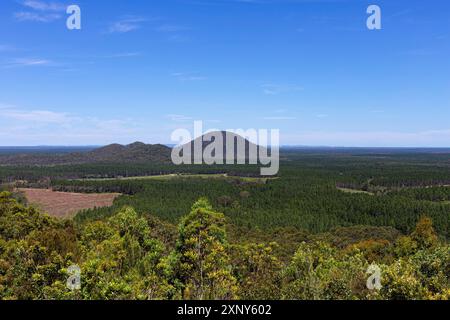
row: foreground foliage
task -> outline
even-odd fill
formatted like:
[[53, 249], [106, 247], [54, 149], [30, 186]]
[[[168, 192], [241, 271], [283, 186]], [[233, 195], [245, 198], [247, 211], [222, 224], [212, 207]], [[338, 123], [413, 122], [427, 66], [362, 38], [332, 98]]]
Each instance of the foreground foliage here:
[[[431, 219], [423, 217], [410, 235], [386, 239], [368, 239], [343, 245], [330, 240], [331, 234], [320, 237], [306, 237], [307, 241], [300, 243], [294, 255], [286, 261], [278, 254], [280, 244], [245, 241], [230, 243], [227, 238], [227, 221], [224, 215], [215, 211], [209, 202], [203, 198], [197, 201], [186, 216], [181, 219], [177, 230], [153, 217], [139, 216], [132, 207], [124, 207], [109, 217], [93, 221], [74, 222], [53, 219], [16, 201], [9, 192], [1, 192], [0, 197], [0, 299], [271, 299], [450, 299], [450, 258], [449, 245], [438, 238], [434, 232]], [[381, 287], [380, 291], [366, 289], [368, 267], [375, 263], [381, 268]], [[66, 285], [71, 265], [80, 266], [81, 290], [70, 290]]]

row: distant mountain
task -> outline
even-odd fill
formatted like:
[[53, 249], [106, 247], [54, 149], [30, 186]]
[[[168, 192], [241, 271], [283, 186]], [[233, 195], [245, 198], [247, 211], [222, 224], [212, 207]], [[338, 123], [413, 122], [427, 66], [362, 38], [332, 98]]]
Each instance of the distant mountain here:
[[[183, 150], [190, 150], [191, 154], [191, 161], [194, 162], [194, 158], [195, 146], [197, 145], [199, 150], [202, 150], [200, 155], [209, 154], [213, 157], [209, 159], [219, 158], [217, 152], [214, 148], [213, 144], [218, 145], [216, 142], [216, 138], [221, 137], [222, 141], [222, 157], [223, 163], [226, 163], [227, 151], [233, 159], [244, 161], [248, 164], [250, 157], [250, 151], [255, 160], [259, 160], [259, 151], [265, 149], [253, 143], [241, 136], [230, 132], [222, 131], [218, 131], [214, 132], [210, 132], [180, 147], [176, 147], [181, 157], [184, 153]], [[232, 146], [227, 145], [227, 138], [231, 145]], [[243, 146], [242, 150], [238, 150], [239, 146]]]
[[160, 144], [151, 145], [140, 142], [136, 142], [128, 145], [113, 144], [100, 148], [96, 149], [85, 154], [86, 160], [97, 162], [165, 162], [170, 161], [171, 148]]
[[[70, 152], [70, 153], [58, 151], [58, 148], [54, 151], [47, 149], [47, 152], [36, 152], [32, 153], [22, 152], [19, 150], [15, 153], [0, 154], [0, 165], [11, 165], [28, 166], [38, 165], [42, 166], [61, 165], [80, 164], [103, 163], [171, 163], [171, 158], [172, 148], [159, 144], [147, 144], [140, 142], [136, 142], [128, 145], [113, 144], [84, 151]], [[215, 142], [215, 137], [222, 137], [223, 141], [223, 162], [226, 163], [227, 150], [234, 159], [244, 160], [249, 163], [249, 152], [252, 151], [257, 160], [261, 147], [238, 135], [233, 133], [222, 131], [218, 131], [206, 134], [192, 141], [184, 146], [184, 149], [191, 149], [191, 162], [194, 163], [194, 145], [199, 144], [202, 155], [206, 151], [214, 157], [216, 153], [211, 151], [212, 144]], [[233, 143], [233, 150], [230, 150], [227, 146], [227, 137]], [[238, 152], [238, 145], [243, 146], [243, 152]]]
[[153, 145], [136, 142], [128, 145], [112, 144], [89, 151], [84, 152], [62, 153], [21, 153], [0, 155], [0, 165], [52, 165], [102, 163], [143, 163], [147, 162], [162, 163], [170, 161], [171, 148], [159, 144]]

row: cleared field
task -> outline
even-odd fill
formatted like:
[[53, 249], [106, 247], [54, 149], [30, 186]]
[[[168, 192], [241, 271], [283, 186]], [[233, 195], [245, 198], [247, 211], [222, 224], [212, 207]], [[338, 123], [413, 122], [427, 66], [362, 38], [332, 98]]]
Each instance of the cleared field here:
[[269, 178], [251, 177], [247, 177], [231, 176], [224, 174], [169, 174], [165, 175], [143, 176], [128, 177], [114, 178], [97, 178], [79, 179], [75, 179], [75, 181], [104, 181], [127, 180], [160, 180], [183, 179], [190, 179], [188, 178], [197, 179], [237, 179], [241, 180], [245, 182], [258, 182], [265, 183], [269, 180], [273, 180], [278, 178]]
[[367, 191], [359, 190], [354, 189], [346, 188], [337, 187], [337, 189], [343, 192], [353, 194], [360, 194], [375, 195], [372, 193]]
[[52, 216], [62, 218], [69, 218], [81, 210], [95, 208], [108, 207], [112, 205], [115, 198], [121, 194], [112, 193], [92, 194], [69, 193], [63, 192], [57, 192], [46, 189], [19, 189], [19, 191], [23, 192], [29, 203], [41, 209]]

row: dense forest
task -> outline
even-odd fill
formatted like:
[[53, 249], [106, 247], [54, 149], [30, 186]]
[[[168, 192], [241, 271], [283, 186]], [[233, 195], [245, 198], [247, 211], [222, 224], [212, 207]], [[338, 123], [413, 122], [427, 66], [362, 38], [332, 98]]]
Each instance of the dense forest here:
[[[5, 191], [0, 195], [0, 299], [449, 299], [450, 253], [448, 244], [450, 215], [450, 162], [448, 155], [409, 153], [328, 152], [290, 150], [282, 153], [281, 170], [277, 177], [258, 177], [259, 168], [255, 166], [176, 166], [164, 164], [144, 164], [104, 163], [56, 166], [0, 166], [0, 180]], [[66, 220], [52, 218], [29, 204], [16, 187], [50, 188], [57, 191], [88, 193], [116, 192], [121, 194], [110, 207], [85, 210]], [[80, 290], [70, 290], [65, 281], [72, 276], [74, 264], [80, 273], [81, 285]], [[367, 285], [374, 268], [380, 268], [380, 289], [369, 290]]]
[[[228, 240], [225, 215], [214, 210], [206, 198], [199, 199], [180, 220], [177, 228], [152, 216], [140, 217], [132, 207], [124, 207], [107, 218], [81, 222], [57, 220], [20, 204], [7, 192], [2, 192], [0, 198], [0, 299], [261, 299], [450, 299], [450, 253], [448, 245], [440, 241], [434, 232], [431, 219], [422, 216], [412, 234], [399, 237], [392, 241], [385, 239], [360, 241], [340, 248], [325, 240], [310, 239], [299, 244], [295, 252], [286, 262], [276, 254], [277, 242], [232, 242]], [[379, 270], [380, 278], [373, 278], [372, 270]], [[79, 277], [73, 282], [72, 276]], [[373, 288], [367, 283], [375, 283]]]
[[0, 148], [0, 165], [41, 166], [69, 165], [82, 164], [109, 163], [116, 163], [120, 162], [125, 163], [154, 162], [152, 163], [170, 163], [170, 157], [171, 149], [163, 145], [150, 145], [140, 142], [136, 142], [128, 145], [113, 144], [98, 148], [80, 147], [78, 148], [62, 147], [23, 148]]
[[[237, 226], [268, 230], [291, 227], [315, 233], [328, 231], [334, 228], [357, 225], [390, 226], [404, 233], [411, 232], [421, 215], [429, 215], [435, 222], [436, 230], [441, 237], [449, 238], [450, 203], [446, 201], [450, 196], [450, 188], [446, 186], [450, 178], [450, 162], [439, 155], [414, 155], [394, 154], [382, 156], [374, 155], [297, 153], [284, 153], [279, 175], [270, 179], [258, 178], [258, 168], [241, 166], [221, 167], [197, 166], [185, 167], [160, 169], [158, 174], [178, 173], [175, 177], [122, 179], [67, 179], [55, 178], [50, 182], [54, 190], [77, 192], [118, 192], [124, 194], [116, 200], [113, 207], [96, 209], [80, 213], [75, 219], [85, 219], [109, 216], [125, 205], [131, 206], [141, 214], [151, 214], [175, 224], [197, 199], [205, 196]], [[196, 176], [191, 174], [210, 174], [207, 183], [204, 176]], [[129, 174], [122, 177], [133, 177], [137, 174]], [[428, 165], [423, 164], [428, 157]], [[212, 176], [218, 173], [228, 174]]]

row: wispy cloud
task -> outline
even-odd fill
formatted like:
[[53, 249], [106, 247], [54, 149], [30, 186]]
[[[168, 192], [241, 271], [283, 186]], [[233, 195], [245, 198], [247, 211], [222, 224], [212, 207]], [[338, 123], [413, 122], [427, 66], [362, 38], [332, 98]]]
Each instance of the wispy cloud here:
[[165, 116], [171, 121], [178, 122], [183, 122], [192, 121], [193, 119], [193, 118], [188, 116], [177, 114], [169, 114]]
[[171, 76], [176, 78], [181, 81], [197, 81], [206, 80], [207, 78], [207, 77], [196, 74], [190, 73], [172, 73]]
[[44, 14], [32, 12], [15, 12], [14, 17], [19, 21], [24, 21], [41, 22], [45, 23], [54, 21], [60, 19], [62, 16], [59, 14], [54, 13], [52, 14]]
[[101, 144], [105, 144], [113, 142], [129, 142], [135, 139], [137, 135], [144, 135], [146, 127], [131, 119], [113, 119], [82, 116], [48, 110], [29, 110], [0, 103], [0, 145], [40, 145], [44, 144], [55, 145], [60, 145]]
[[143, 23], [147, 21], [145, 18], [136, 16], [127, 16], [111, 24], [108, 30], [109, 33], [126, 33], [140, 29]]
[[105, 56], [105, 58], [124, 58], [137, 57], [142, 55], [142, 53], [140, 52], [124, 52], [122, 53], [118, 53]]
[[26, 7], [33, 9], [37, 11], [62, 11], [66, 10], [67, 6], [67, 5], [64, 4], [59, 2], [50, 2], [34, 0], [26, 0], [21, 4]]
[[296, 118], [295, 117], [281, 116], [270, 116], [268, 117], [264, 117], [263, 120], [279, 121], [286, 120], [296, 120]]
[[25, 67], [42, 66], [48, 66], [53, 65], [53, 62], [49, 60], [45, 59], [29, 58], [17, 58], [8, 61], [0, 65], [3, 68]]
[[76, 118], [72, 117], [65, 113], [60, 113], [51, 111], [43, 110], [24, 110], [18, 109], [12, 106], [4, 106], [0, 115], [0, 118], [5, 118], [22, 121], [38, 123], [57, 123], [61, 124], [70, 122], [75, 120]]
[[269, 84], [264, 84], [260, 87], [263, 89], [264, 94], [269, 95], [277, 95], [282, 93], [295, 92], [302, 91], [303, 87], [295, 85], [289, 85]]
[[13, 106], [8, 104], [2, 103], [0, 101], [0, 109], [12, 109], [13, 107]]
[[26, 21], [46, 23], [54, 21], [62, 18], [64, 12], [67, 6], [62, 3], [58, 2], [51, 2], [32, 0], [26, 0], [21, 2], [22, 6], [29, 11], [23, 11], [15, 12], [14, 15], [15, 19], [19, 21]]
[[141, 29], [146, 22], [150, 24], [150, 28], [154, 31], [159, 33], [166, 34], [168, 40], [172, 42], [185, 42], [189, 40], [189, 37], [181, 33], [184, 31], [189, 30], [189, 28], [180, 25], [167, 23], [161, 24], [161, 20], [164, 18], [156, 17], [146, 18], [141, 16], [127, 15], [112, 23], [109, 26], [107, 33], [127, 33]]
[[408, 15], [410, 15], [413, 11], [412, 9], [408, 8], [394, 13], [386, 16], [386, 19], [389, 19], [396, 18]]
[[297, 144], [317, 146], [337, 146], [360, 147], [447, 147], [450, 136], [450, 129], [445, 130], [432, 130], [413, 132], [385, 131], [373, 132], [359, 132], [355, 131], [349, 132], [332, 132], [318, 131], [306, 132], [295, 134], [286, 134], [282, 136], [283, 144]]

